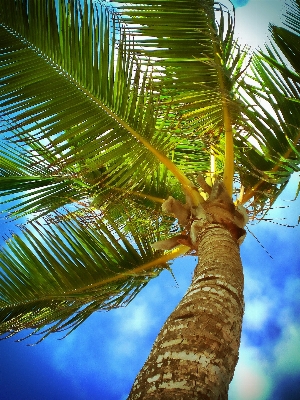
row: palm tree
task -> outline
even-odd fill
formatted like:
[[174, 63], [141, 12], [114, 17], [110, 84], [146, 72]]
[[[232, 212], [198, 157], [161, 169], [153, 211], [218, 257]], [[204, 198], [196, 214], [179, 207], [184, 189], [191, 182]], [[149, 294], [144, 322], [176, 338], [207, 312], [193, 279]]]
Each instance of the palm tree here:
[[0, 254], [1, 271], [0, 332], [9, 337], [29, 327], [30, 335], [40, 333], [41, 340], [53, 332], [68, 330], [67, 335], [96, 310], [108, 310], [128, 303], [153, 278], [170, 265], [171, 260], [181, 255], [195, 254], [200, 257], [190, 287], [159, 333], [149, 357], [137, 378], [129, 398], [225, 399], [237, 363], [243, 313], [243, 274], [239, 251], [248, 218], [260, 218], [274, 202], [299, 164], [299, 68], [297, 63], [299, 48], [300, 1], [294, 0], [287, 14], [287, 28], [272, 27], [274, 46], [250, 60], [234, 39], [234, 13], [222, 5], [214, 5], [213, 0], [191, 0], [97, 3], [86, 0], [70, 1], [8, 0], [0, 5], [1, 73], [1, 128], [0, 191], [12, 219], [27, 217], [21, 234], [10, 236]]

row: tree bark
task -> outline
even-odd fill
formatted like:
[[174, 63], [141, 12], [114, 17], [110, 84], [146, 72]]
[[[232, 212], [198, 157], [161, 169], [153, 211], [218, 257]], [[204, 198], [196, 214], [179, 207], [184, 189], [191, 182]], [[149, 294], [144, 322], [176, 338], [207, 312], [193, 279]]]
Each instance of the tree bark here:
[[228, 390], [238, 359], [243, 314], [244, 310], [243, 287], [244, 283], [242, 267], [238, 244], [229, 231], [222, 225], [214, 223], [208, 225], [200, 232], [197, 240], [199, 261], [196, 267], [191, 284], [186, 294], [165, 323], [154, 344], [151, 353], [137, 377], [127, 400], [141, 399], [145, 400], [150, 399], [170, 400], [217, 399], [222, 400], [228, 398]]

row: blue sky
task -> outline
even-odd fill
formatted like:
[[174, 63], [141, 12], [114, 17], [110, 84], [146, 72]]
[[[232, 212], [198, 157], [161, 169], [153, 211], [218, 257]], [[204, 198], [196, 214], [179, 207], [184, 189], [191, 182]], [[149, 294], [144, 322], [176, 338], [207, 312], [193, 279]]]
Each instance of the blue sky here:
[[[13, 340], [0, 341], [0, 400], [94, 400], [125, 400], [136, 375], [142, 366], [161, 327], [188, 287], [196, 261], [193, 256], [176, 260], [172, 266], [176, 281], [167, 270], [148, 285], [128, 307], [112, 311], [96, 313], [66, 339], [58, 340], [62, 335], [52, 335], [37, 346], [30, 347], [25, 345], [34, 342], [34, 338], [18, 343]], [[299, 240], [300, 227], [289, 228], [279, 224], [295, 225], [298, 220], [300, 199], [293, 201], [300, 174], [293, 176], [292, 180], [268, 216], [273, 222], [263, 221], [248, 227], [261, 243], [249, 232], [241, 248], [245, 277], [245, 299], [246, 305], [239, 361], [230, 387], [229, 400], [299, 400], [300, 384], [300, 263]], [[241, 40], [255, 46], [262, 46], [267, 36], [268, 21], [279, 23], [284, 0], [250, 0], [238, 2], [236, 11], [237, 33]], [[8, 224], [0, 218], [0, 235], [8, 231]]]
[[249, 1], [250, 0], [233, 0], [232, 2], [236, 8], [241, 7], [242, 7], [246, 6]]

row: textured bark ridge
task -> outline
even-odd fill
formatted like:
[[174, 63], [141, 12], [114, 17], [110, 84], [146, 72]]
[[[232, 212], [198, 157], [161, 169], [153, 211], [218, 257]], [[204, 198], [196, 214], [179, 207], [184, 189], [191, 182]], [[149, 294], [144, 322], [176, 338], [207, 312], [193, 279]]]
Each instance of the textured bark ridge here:
[[147, 360], [136, 379], [128, 399], [192, 400], [197, 399], [207, 400], [217, 399], [222, 400], [228, 398], [228, 389], [237, 363], [244, 307], [243, 292], [243, 275], [238, 242], [240, 233], [236, 234], [236, 226], [241, 229], [235, 222], [235, 208], [231, 201], [222, 199], [223, 189], [214, 188], [208, 202], [195, 212], [191, 226], [191, 239], [199, 257], [199, 261], [190, 286], [186, 294], [165, 323], [158, 336]]

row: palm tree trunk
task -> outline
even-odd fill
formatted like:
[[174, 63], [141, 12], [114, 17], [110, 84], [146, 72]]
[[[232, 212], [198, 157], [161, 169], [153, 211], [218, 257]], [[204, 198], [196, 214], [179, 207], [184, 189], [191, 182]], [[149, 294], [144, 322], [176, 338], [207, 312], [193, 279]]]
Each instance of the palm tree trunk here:
[[244, 307], [243, 290], [244, 279], [238, 245], [229, 232], [224, 226], [217, 224], [209, 224], [199, 236], [198, 241], [198, 249], [199, 261], [194, 273], [192, 282], [186, 294], [165, 323], [158, 336], [147, 360], [137, 377], [127, 400], [141, 399], [145, 400], [150, 399], [170, 400], [217, 399], [222, 400], [228, 398], [228, 389], [237, 363]]

